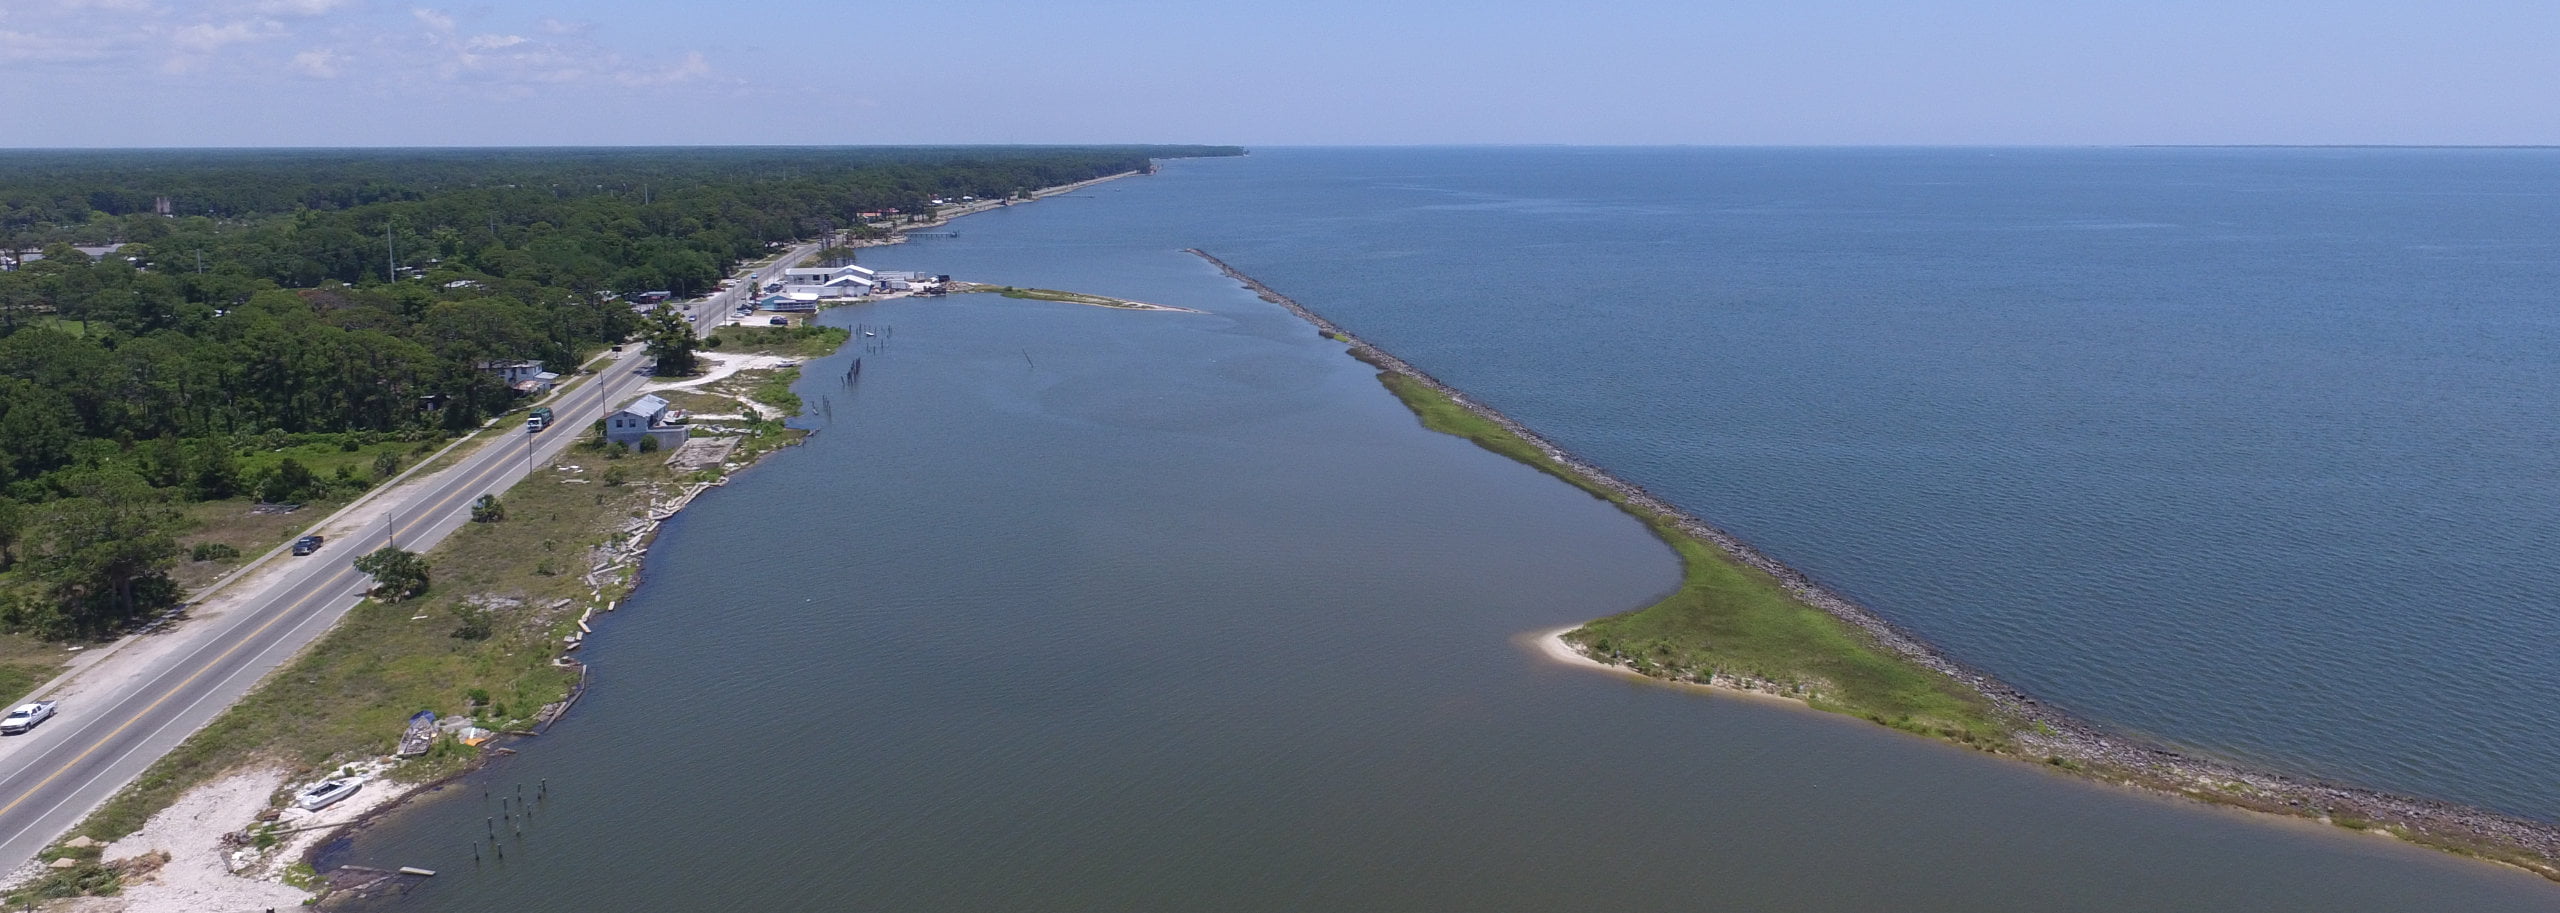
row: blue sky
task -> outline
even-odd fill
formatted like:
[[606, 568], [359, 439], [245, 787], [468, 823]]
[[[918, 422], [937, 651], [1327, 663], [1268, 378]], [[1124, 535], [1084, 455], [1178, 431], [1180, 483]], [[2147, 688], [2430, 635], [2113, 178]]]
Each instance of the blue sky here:
[[519, 0], [479, 4], [320, 0], [0, 0], [0, 146], [1041, 143], [1061, 142], [1751, 144], [2560, 143], [2560, 3], [2468, 0], [2432, 3], [2001, 0], [1536, 3], [890, 0], [880, 2]]

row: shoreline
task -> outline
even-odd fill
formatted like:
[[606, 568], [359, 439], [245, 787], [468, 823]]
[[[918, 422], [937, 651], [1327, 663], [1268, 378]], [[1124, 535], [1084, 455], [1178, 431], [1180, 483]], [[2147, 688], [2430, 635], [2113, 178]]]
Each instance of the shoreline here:
[[[499, 756], [517, 753], [517, 749], [503, 746], [548, 732], [584, 694], [587, 686], [586, 664], [569, 656], [581, 647], [593, 616], [611, 612], [643, 583], [643, 563], [662, 525], [706, 491], [724, 486], [763, 459], [816, 431], [801, 429], [779, 446], [760, 449], [713, 480], [677, 484], [670, 498], [652, 500], [641, 517], [626, 525], [620, 544], [609, 549], [608, 561], [582, 575], [602, 604], [576, 616], [576, 632], [557, 656], [564, 666], [575, 666], [581, 673], [565, 694], [543, 706], [529, 732], [505, 732], [460, 766], [411, 783], [376, 775], [365, 784], [378, 792], [350, 808], [362, 807], [359, 814], [296, 834], [290, 845], [239, 871], [226, 873], [212, 883], [190, 885], [183, 900], [151, 896], [164, 892], [152, 873], [171, 865], [194, 862], [197, 852], [231, 858], [227, 847], [197, 847], [160, 851], [161, 860], [144, 866], [117, 895], [72, 897], [73, 910], [88, 910], [103, 902], [118, 910], [157, 911], [166, 903], [169, 910], [196, 910], [209, 903], [261, 909], [274, 905], [265, 895], [281, 884], [304, 894], [304, 905], [326, 908], [333, 898], [347, 895], [319, 865], [322, 857], [371, 825], [483, 768]], [[201, 793], [213, 791], [239, 775], [237, 770], [188, 788], [169, 806], [153, 812], [154, 819]], [[1031, 201], [1146, 172], [1135, 170], [1034, 191]], [[873, 243], [898, 243], [905, 228], [938, 226], [964, 216], [1004, 206], [980, 206], [893, 231], [890, 238]], [[2, 876], [1, 880], [21, 887], [45, 872], [39, 863]], [[283, 879], [297, 866], [311, 873], [309, 886], [292, 885]], [[100, 842], [92, 853], [98, 865], [135, 860], [104, 860], [103, 851], [111, 843]], [[339, 627], [334, 624], [311, 642], [316, 646]], [[603, 590], [615, 587], [618, 598], [604, 599]], [[287, 668], [304, 654], [298, 653], [277, 668]], [[66, 840], [82, 828], [76, 826], [57, 840]], [[354, 763], [372, 763], [382, 759], [368, 758]]]
[[855, 239], [848, 243], [853, 247], [882, 246], [904, 243], [908, 232], [938, 228], [965, 216], [1002, 209], [1072, 192], [1119, 179], [1153, 173], [1152, 166], [1145, 170], [1132, 170], [1032, 191], [1028, 199], [1017, 201], [981, 201], [971, 204], [953, 207], [954, 211], [947, 214], [938, 212], [934, 217], [922, 222], [895, 224], [884, 230], [888, 232], [884, 237]]
[[[1222, 274], [1347, 346], [1353, 357], [1412, 382], [1524, 441], [1554, 464], [1539, 468], [1563, 474], [1580, 488], [1604, 490], [1624, 500], [1618, 506], [1643, 523], [1648, 510], [1678, 532], [1714, 547], [1735, 562], [1770, 575], [1792, 598], [1855, 629], [1898, 659], [1947, 677], [2010, 719], [2017, 754], [1941, 737], [1944, 741], [2047, 766], [2073, 775], [2217, 805], [2333, 824], [2347, 830], [2382, 832], [2411, 843], [2520, 869], [2560, 882], [2560, 826], [2473, 807], [2253, 768], [2222, 759], [2196, 757], [2110, 731], [2051, 706], [1944, 652], [1734, 536], [1549, 441], [1529, 428], [1350, 333], [1313, 311], [1201, 249], [1186, 248]], [[1801, 692], [1766, 680], [1716, 674], [1707, 677], [1655, 675], [1600, 655], [1566, 638], [1577, 626], [1535, 635], [1540, 651], [1561, 662], [1569, 652], [1587, 667], [1777, 700], [1818, 710]]]
[[1576, 625], [1531, 632], [1517, 637], [1515, 641], [1547, 660], [1558, 665], [1582, 669], [1663, 687], [1707, 690], [1716, 694], [1782, 705], [1793, 709], [1817, 712], [1803, 699], [1763, 686], [1755, 680], [1724, 676], [1708, 681], [1672, 679], [1647, 674], [1625, 665], [1606, 662], [1589, 655], [1563, 637], [1580, 626]]
[[[509, 733], [460, 769], [416, 783], [402, 783], [395, 794], [365, 811], [364, 815], [331, 828], [306, 845], [296, 861], [313, 869], [325, 885], [331, 870], [319, 868], [322, 855], [419, 799], [442, 791], [448, 785], [482, 769], [499, 756], [517, 752], [501, 745], [547, 734], [587, 692], [588, 670], [585, 661], [572, 660], [582, 673], [570, 692], [545, 710], [533, 733]], [[672, 502], [655, 505], [639, 529], [604, 571], [628, 572], [620, 599], [607, 602], [604, 612], [610, 613], [639, 589], [644, 580], [645, 560], [662, 525], [710, 489], [726, 486], [783, 446], [758, 453], [717, 480], [685, 486]], [[1108, 181], [1149, 173], [1144, 171], [1130, 171], [1036, 191], [1029, 202]], [[1003, 207], [988, 206], [941, 217], [914, 227], [934, 227], [965, 216]], [[903, 243], [904, 226], [874, 244]], [[323, 905], [334, 891], [319, 891], [312, 896], [314, 905]], [[807, 430], [784, 446], [792, 446], [817, 430]], [[1188, 310], [1155, 305], [1166, 310]]]

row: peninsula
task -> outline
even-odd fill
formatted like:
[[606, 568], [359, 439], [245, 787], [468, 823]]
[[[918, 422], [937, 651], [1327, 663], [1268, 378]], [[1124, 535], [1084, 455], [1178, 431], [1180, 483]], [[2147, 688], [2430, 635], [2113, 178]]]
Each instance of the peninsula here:
[[1537, 634], [1545, 653], [1576, 664], [1683, 685], [1769, 695], [2090, 779], [2221, 805], [2327, 823], [2516, 867], [2560, 882], [2560, 827], [2470, 807], [2266, 771], [2139, 742], [2048, 706], [1983, 671], [1971, 668], [1740, 539], [1573, 454], [1512, 419], [1367, 342], [1205, 251], [1189, 250], [1265, 300], [1285, 308], [1378, 370], [1378, 379], [1430, 429], [1462, 438], [1551, 475], [1620, 508], [1674, 550], [1683, 565], [1680, 586], [1659, 602], [1573, 628]]

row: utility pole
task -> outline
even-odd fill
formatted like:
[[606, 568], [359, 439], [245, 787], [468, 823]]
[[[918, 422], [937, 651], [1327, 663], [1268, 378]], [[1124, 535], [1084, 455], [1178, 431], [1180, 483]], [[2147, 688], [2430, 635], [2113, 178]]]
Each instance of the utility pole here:
[[386, 226], [386, 259], [387, 281], [393, 283], [397, 282], [396, 269], [396, 250], [393, 245], [393, 228], [387, 221]]

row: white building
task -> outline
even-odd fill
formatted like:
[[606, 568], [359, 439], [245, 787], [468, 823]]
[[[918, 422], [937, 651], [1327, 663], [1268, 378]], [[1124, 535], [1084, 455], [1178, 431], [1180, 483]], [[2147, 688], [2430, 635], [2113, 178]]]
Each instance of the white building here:
[[666, 420], [670, 405], [663, 399], [653, 395], [644, 395], [606, 418], [605, 436], [608, 443], [620, 443], [638, 450], [643, 439], [656, 439], [659, 450], [670, 451], [682, 445], [688, 436], [688, 429], [679, 425], [671, 425]]
[[869, 294], [877, 287], [877, 276], [872, 270], [855, 264], [836, 267], [800, 267], [785, 270], [780, 291], [786, 294], [805, 293], [825, 298], [857, 297]]
[[519, 394], [530, 395], [548, 392], [558, 381], [560, 375], [543, 370], [542, 362], [527, 360], [515, 360], [483, 363], [480, 368], [499, 377], [501, 381]]

